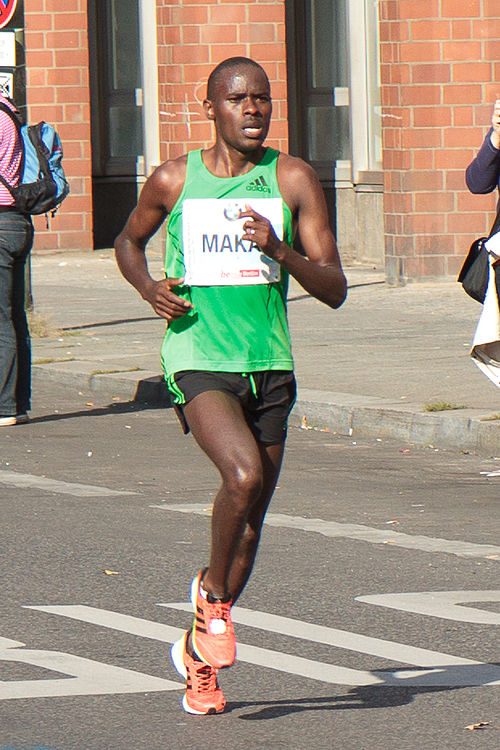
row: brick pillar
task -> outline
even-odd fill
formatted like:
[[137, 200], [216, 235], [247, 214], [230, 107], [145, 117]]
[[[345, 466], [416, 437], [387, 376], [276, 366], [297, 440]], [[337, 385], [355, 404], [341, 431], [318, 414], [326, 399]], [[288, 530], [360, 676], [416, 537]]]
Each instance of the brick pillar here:
[[286, 53], [285, 46], [284, 3], [280, 0], [264, 2], [260, 0], [250, 3], [237, 3], [232, 0], [220, 0], [216, 3], [207, 1], [194, 4], [192, 0], [180, 0], [175, 4], [166, 0], [158, 0], [159, 93], [160, 103], [160, 134], [162, 159], [174, 158], [188, 150], [208, 146], [213, 140], [212, 125], [205, 118], [201, 104], [205, 96], [207, 78], [212, 69], [225, 58], [237, 55], [253, 58], [264, 67], [270, 79], [273, 99], [273, 119], [268, 140], [269, 145], [286, 151], [288, 146], [286, 95]]
[[43, 119], [56, 126], [62, 140], [64, 155], [63, 163], [71, 191], [46, 230], [44, 217], [33, 217], [36, 230], [34, 252], [46, 252], [58, 250], [92, 250], [91, 162], [90, 143], [90, 118], [88, 65], [87, 0], [24, 0], [28, 119], [32, 124]]
[[500, 93], [500, 4], [496, 0], [392, 0], [380, 0], [381, 63], [385, 189], [385, 248], [388, 277], [393, 279], [437, 277], [456, 274], [472, 239], [486, 230], [491, 220], [495, 202], [492, 196], [472, 196], [465, 187], [464, 170], [479, 148], [489, 125], [494, 100]]

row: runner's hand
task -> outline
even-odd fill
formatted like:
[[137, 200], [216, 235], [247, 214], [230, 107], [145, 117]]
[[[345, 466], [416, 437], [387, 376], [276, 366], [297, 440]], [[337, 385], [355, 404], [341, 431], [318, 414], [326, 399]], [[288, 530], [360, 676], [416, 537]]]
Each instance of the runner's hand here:
[[239, 218], [246, 218], [243, 227], [245, 233], [242, 237], [242, 239], [251, 241], [258, 245], [262, 251], [269, 257], [280, 262], [283, 256], [283, 248], [284, 244], [278, 238], [269, 220], [255, 212], [250, 206], [246, 206], [244, 211], [241, 211]]
[[166, 278], [161, 280], [152, 282], [143, 296], [150, 304], [157, 315], [169, 321], [176, 319], [181, 317], [193, 309], [192, 304], [187, 300], [178, 296], [172, 292], [173, 288], [184, 283], [184, 278]]

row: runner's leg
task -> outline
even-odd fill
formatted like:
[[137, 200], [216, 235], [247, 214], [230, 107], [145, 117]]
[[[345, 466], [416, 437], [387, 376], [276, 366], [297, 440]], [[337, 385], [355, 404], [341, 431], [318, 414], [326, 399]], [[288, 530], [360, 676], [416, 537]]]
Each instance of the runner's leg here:
[[265, 515], [272, 497], [279, 476], [284, 450], [284, 442], [276, 445], [267, 445], [259, 444], [259, 448], [263, 467], [263, 486], [261, 494], [249, 512], [242, 535], [231, 566], [228, 582], [228, 586], [234, 604], [244, 588], [250, 576], [255, 560]]
[[246, 422], [241, 405], [235, 398], [219, 391], [207, 391], [198, 395], [184, 406], [184, 411], [193, 435], [199, 445], [218, 469], [222, 482], [213, 504], [211, 534], [211, 546], [209, 567], [203, 579], [203, 588], [218, 598], [230, 593], [229, 584], [230, 571], [251, 511], [261, 497], [265, 486], [263, 459], [261, 451]]

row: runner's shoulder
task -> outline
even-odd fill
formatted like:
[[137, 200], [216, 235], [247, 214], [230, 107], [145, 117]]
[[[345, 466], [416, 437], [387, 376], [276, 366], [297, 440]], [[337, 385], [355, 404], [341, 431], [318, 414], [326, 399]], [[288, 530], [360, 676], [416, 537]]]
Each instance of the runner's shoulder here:
[[301, 158], [280, 152], [277, 167], [277, 175], [280, 191], [288, 204], [293, 209], [300, 205], [305, 193], [308, 189], [312, 189], [319, 184], [317, 174], [313, 168]]
[[311, 177], [314, 177], [316, 174], [315, 170], [305, 161], [302, 158], [290, 155], [280, 151], [278, 159], [278, 174], [286, 177], [290, 176], [294, 178], [300, 175]]
[[167, 160], [157, 167], [147, 181], [149, 188], [162, 198], [162, 203], [166, 206], [167, 210], [171, 210], [182, 190], [186, 178], [187, 154], [184, 154], [176, 158]]
[[170, 159], [164, 162], [156, 168], [149, 179], [154, 181], [158, 187], [173, 188], [179, 183], [183, 183], [186, 175], [187, 155], [186, 153], [174, 159]]

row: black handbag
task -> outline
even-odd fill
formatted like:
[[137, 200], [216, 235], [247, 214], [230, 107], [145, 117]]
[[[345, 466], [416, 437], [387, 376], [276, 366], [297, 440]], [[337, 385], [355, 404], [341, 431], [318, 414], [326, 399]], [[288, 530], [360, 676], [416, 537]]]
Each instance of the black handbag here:
[[[458, 276], [457, 281], [461, 283], [466, 293], [474, 299], [482, 304], [486, 295], [489, 277], [489, 254], [484, 245], [488, 238], [497, 232], [500, 228], [500, 202], [497, 208], [497, 215], [488, 237], [482, 237], [475, 240], [470, 246], [469, 251]], [[500, 299], [500, 266], [494, 266], [497, 291]]]

